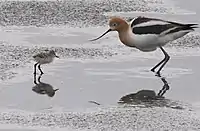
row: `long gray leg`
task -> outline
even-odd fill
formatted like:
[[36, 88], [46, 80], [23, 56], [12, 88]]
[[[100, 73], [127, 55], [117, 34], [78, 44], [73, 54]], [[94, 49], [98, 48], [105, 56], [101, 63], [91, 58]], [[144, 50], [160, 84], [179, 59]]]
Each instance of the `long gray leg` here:
[[[157, 67], [161, 65], [161, 67], [159, 69], [156, 73], [159, 75], [160, 75], [160, 72], [165, 65], [168, 61], [170, 59], [170, 57], [167, 53], [162, 47], [160, 47], [161, 51], [163, 52], [164, 55], [165, 55], [165, 58], [156, 65], [151, 69], [152, 72], [155, 72], [155, 70]], [[161, 64], [162, 64], [162, 65]]]
[[41, 75], [38, 77], [38, 82], [41, 83], [41, 81], [40, 81], [43, 74], [39, 74]]
[[36, 70], [38, 63], [37, 63], [35, 64], [34, 65], [34, 73], [32, 74], [36, 74]]
[[160, 72], [164, 66], [165, 66], [168, 61], [169, 61], [170, 57], [165, 50], [161, 47], [160, 48], [164, 54], [165, 56], [165, 60], [157, 72], [158, 75], [160, 75]]
[[44, 74], [41, 68], [41, 67], [40, 63], [38, 67], [41, 73], [41, 75]]
[[37, 84], [36, 79], [36, 74], [34, 74], [34, 84], [38, 85]]

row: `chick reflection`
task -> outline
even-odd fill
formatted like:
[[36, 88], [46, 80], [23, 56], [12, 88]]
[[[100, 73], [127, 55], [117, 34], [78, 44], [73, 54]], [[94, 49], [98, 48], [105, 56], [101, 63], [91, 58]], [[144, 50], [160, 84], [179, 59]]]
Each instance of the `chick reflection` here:
[[41, 74], [38, 78], [38, 82], [37, 84], [36, 75], [34, 75], [34, 84], [36, 85], [32, 88], [32, 92], [33, 91], [39, 94], [46, 94], [50, 97], [53, 97], [54, 96], [56, 91], [60, 89], [56, 89], [54, 90], [52, 86], [52, 85], [45, 83], [41, 82], [40, 80], [42, 76]]

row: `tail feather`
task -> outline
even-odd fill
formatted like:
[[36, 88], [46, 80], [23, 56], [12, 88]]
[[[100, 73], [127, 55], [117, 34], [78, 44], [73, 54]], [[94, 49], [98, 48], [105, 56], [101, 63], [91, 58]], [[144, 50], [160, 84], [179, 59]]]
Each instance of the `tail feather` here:
[[[184, 24], [175, 22], [167, 21], [169, 23], [179, 26], [186, 26], [191, 28], [199, 28], [197, 25], [199, 24]], [[195, 26], [196, 27], [194, 27], [194, 26]]]
[[189, 27], [197, 25], [199, 24], [197, 24], [186, 24], [186, 26], [191, 26]]
[[197, 26], [195, 26], [199, 24], [183, 24], [185, 25], [180, 25], [176, 28], [172, 30], [171, 30], [165, 34], [169, 34], [174, 33], [181, 31], [188, 31], [186, 32], [194, 31], [194, 28], [200, 28]]
[[183, 25], [186, 26], [188, 29], [199, 28], [197, 25], [199, 24], [185, 24], [187, 25]]
[[194, 30], [194, 28], [199, 28], [197, 25], [199, 24], [184, 24], [186, 25], [182, 25], [182, 26], [178, 28], [181, 30]]

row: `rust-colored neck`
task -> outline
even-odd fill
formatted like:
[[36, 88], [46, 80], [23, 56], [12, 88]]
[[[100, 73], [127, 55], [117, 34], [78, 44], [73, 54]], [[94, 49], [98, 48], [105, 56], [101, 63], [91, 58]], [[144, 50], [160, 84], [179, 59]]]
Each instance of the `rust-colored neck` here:
[[127, 41], [128, 37], [127, 39], [128, 35], [129, 27], [128, 23], [124, 23], [123, 27], [121, 28], [119, 29], [121, 30], [118, 30], [119, 37], [121, 42], [126, 45], [127, 45]]

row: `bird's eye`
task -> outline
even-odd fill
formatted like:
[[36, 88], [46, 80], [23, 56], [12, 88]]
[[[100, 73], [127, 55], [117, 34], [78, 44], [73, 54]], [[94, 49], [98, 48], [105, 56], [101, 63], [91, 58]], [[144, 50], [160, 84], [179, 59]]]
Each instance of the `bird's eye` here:
[[113, 23], [114, 28], [116, 25], [117, 27], [117, 23]]

